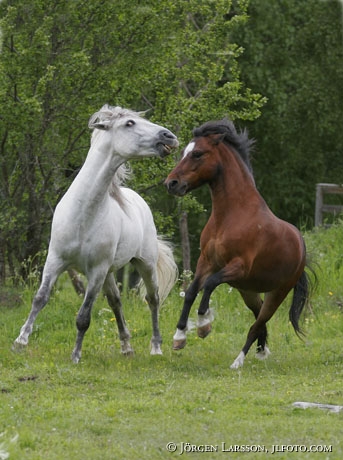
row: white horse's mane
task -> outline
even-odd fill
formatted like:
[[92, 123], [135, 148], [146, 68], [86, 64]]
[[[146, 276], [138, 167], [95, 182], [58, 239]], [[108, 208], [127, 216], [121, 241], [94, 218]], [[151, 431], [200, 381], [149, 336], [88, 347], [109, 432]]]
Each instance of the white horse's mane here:
[[98, 112], [94, 113], [90, 119], [89, 124], [93, 123], [96, 119], [115, 119], [120, 118], [126, 116], [140, 116], [144, 115], [145, 112], [136, 112], [130, 109], [123, 108], [119, 106], [112, 106], [108, 104], [105, 104]]
[[[99, 123], [106, 122], [107, 126], [112, 127], [116, 120], [126, 117], [143, 117], [145, 112], [137, 112], [118, 106], [110, 106], [109, 104], [105, 104], [101, 109], [90, 117], [88, 125], [93, 131], [91, 138], [91, 145], [97, 136], [101, 134], [101, 129], [94, 129], [94, 124]], [[120, 192], [120, 187], [124, 185], [126, 181], [131, 175], [131, 169], [128, 164], [122, 164], [117, 170], [112, 180], [109, 190], [110, 195], [122, 205], [123, 204], [121, 190]]]
[[[92, 115], [89, 120], [88, 126], [90, 129], [94, 129], [94, 124], [98, 122], [102, 122], [106, 121], [109, 127], [113, 125], [115, 121], [121, 118], [128, 117], [144, 117], [145, 113], [144, 111], [138, 112], [118, 106], [110, 106], [109, 104], [105, 104], [100, 110]], [[93, 135], [97, 132], [95, 131]]]
[[129, 165], [124, 163], [117, 170], [113, 178], [110, 186], [109, 191], [110, 196], [116, 200], [122, 207], [123, 205], [122, 193], [120, 189], [123, 185], [124, 185], [126, 180], [131, 176], [131, 169]]
[[[101, 134], [101, 130], [93, 128], [95, 124], [105, 122], [109, 128], [119, 119], [126, 117], [128, 118], [133, 117], [143, 117], [146, 112], [138, 112], [118, 106], [110, 106], [109, 104], [105, 104], [99, 111], [93, 114], [89, 120], [88, 127], [93, 130], [91, 138], [91, 145], [97, 136]], [[109, 191], [110, 195], [120, 203], [122, 203], [120, 187], [124, 185], [125, 181], [131, 176], [131, 168], [126, 164], [122, 164], [117, 170], [113, 178]]]

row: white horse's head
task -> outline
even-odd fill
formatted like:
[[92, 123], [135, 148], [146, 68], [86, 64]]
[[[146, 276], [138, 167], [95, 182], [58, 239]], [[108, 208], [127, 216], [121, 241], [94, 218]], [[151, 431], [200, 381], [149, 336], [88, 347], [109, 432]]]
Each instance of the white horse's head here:
[[89, 128], [94, 130], [92, 137], [92, 143], [97, 142], [97, 147], [101, 149], [105, 149], [117, 154], [126, 159], [139, 158], [146, 156], [158, 156], [163, 157], [169, 154], [172, 148], [178, 147], [178, 141], [176, 136], [170, 131], [143, 118], [143, 112], [139, 113], [119, 107], [113, 107], [106, 104], [99, 111], [92, 115], [89, 121]]

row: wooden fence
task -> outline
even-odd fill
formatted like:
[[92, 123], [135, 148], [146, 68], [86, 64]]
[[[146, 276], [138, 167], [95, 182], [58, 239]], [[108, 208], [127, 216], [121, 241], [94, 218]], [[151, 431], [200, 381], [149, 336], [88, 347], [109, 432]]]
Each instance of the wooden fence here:
[[334, 194], [343, 195], [343, 185], [322, 183], [316, 184], [316, 196], [315, 219], [315, 226], [323, 225], [323, 213], [330, 213], [336, 215], [343, 213], [343, 205], [333, 205], [324, 203], [324, 194]]

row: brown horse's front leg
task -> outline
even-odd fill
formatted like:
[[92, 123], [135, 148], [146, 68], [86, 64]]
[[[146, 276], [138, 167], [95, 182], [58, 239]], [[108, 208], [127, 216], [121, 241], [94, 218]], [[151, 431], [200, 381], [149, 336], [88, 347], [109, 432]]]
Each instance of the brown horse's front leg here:
[[198, 337], [202, 338], [206, 338], [210, 333], [212, 329], [213, 313], [209, 307], [210, 296], [217, 286], [223, 283], [223, 279], [222, 272], [219, 272], [212, 275], [205, 281], [203, 294], [198, 311], [198, 326], [197, 331]]
[[202, 316], [199, 312], [198, 314], [197, 333], [199, 338], [206, 338], [210, 333], [212, 329], [212, 322], [214, 318], [213, 312], [209, 307], [203, 315]]
[[177, 325], [177, 330], [173, 338], [173, 349], [178, 350], [184, 348], [186, 344], [186, 340], [187, 324], [190, 310], [198, 292], [199, 292], [199, 279], [200, 278], [196, 277], [187, 290], [185, 296], [184, 304], [179, 321]]
[[203, 296], [198, 311], [198, 326], [197, 333], [200, 338], [205, 338], [210, 333], [212, 328], [213, 314], [209, 306], [210, 297], [215, 289], [221, 284], [233, 282], [241, 277], [243, 273], [243, 262], [240, 258], [236, 258], [219, 271], [213, 274], [206, 279], [203, 290], [204, 290]]

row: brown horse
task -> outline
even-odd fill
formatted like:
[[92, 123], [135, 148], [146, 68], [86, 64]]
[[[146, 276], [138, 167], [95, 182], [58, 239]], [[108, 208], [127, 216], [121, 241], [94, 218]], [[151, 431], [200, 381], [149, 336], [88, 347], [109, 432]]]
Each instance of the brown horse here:
[[[209, 299], [215, 288], [222, 283], [227, 283], [239, 291], [246, 304], [255, 316], [255, 321], [249, 331], [246, 342], [230, 368], [237, 368], [243, 365], [245, 357], [254, 341], [257, 340], [257, 358], [264, 359], [270, 353], [266, 345], [267, 335], [266, 323], [272, 316], [291, 290], [294, 289], [293, 300], [288, 315], [296, 333], [300, 334], [299, 317], [308, 299], [309, 291], [308, 276], [304, 270], [306, 265], [306, 251], [303, 239], [297, 228], [275, 216], [268, 207], [256, 188], [249, 159], [249, 152], [253, 142], [248, 137], [246, 131], [238, 133], [231, 121], [224, 119], [220, 121], [208, 122], [193, 131], [194, 138], [183, 151], [181, 160], [164, 181], [170, 194], [181, 196], [206, 183], [210, 187], [212, 202], [212, 213], [201, 235], [200, 243], [201, 249], [194, 279], [186, 293], [183, 308], [174, 337], [173, 348], [177, 350], [185, 347], [188, 315], [198, 292], [203, 289], [203, 295], [198, 312], [198, 336], [204, 338], [211, 330], [211, 313], [209, 307]], [[263, 301], [259, 293], [265, 293]]]

